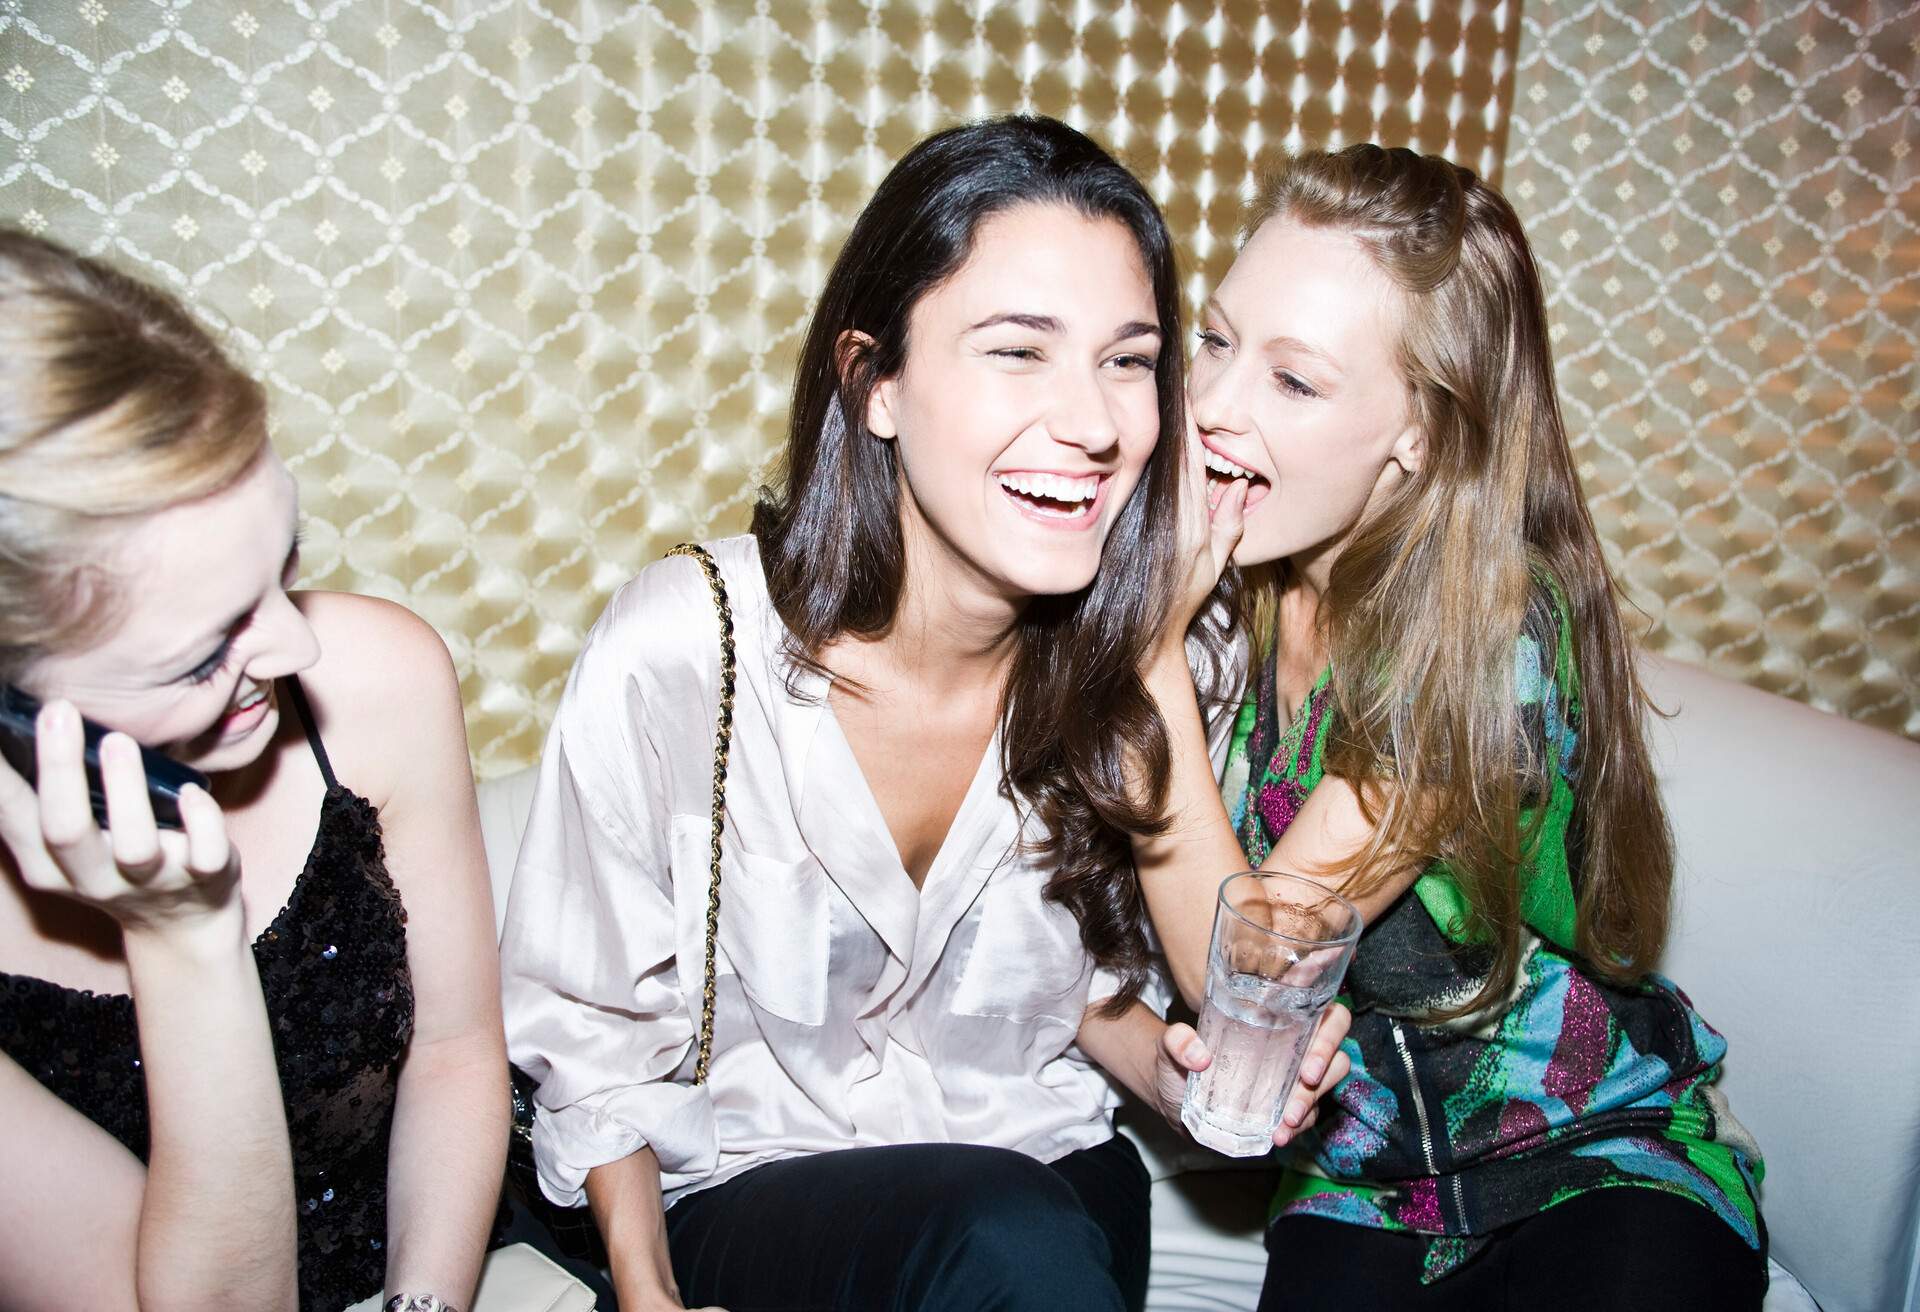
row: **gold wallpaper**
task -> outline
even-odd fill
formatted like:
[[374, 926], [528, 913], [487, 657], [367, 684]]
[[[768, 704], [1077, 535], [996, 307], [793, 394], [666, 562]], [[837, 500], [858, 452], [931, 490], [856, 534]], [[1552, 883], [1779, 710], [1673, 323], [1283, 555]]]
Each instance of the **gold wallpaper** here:
[[1903, 3], [1693, 3], [1658, 6], [1577, 0], [1525, 0], [1506, 184], [1541, 257], [1557, 339], [1560, 386], [1592, 508], [1630, 595], [1651, 618], [1650, 644], [1729, 675], [1898, 732], [1920, 736], [1920, 286], [1920, 113], [1920, 4]]
[[1497, 168], [1511, 99], [1516, 13], [1513, 3], [1179, 3], [1174, 0], [558, 3], [529, 0], [5, 0], [0, 13], [0, 217], [109, 257], [181, 293], [225, 330], [273, 391], [277, 443], [303, 485], [308, 583], [400, 599], [441, 629], [461, 670], [477, 767], [490, 776], [532, 761], [579, 641], [615, 586], [678, 540], [743, 529], [755, 486], [779, 439], [791, 361], [813, 296], [846, 228], [888, 164], [926, 132], [968, 117], [1021, 109], [1055, 114], [1100, 137], [1148, 181], [1175, 229], [1194, 296], [1225, 271], [1253, 157], [1280, 144], [1383, 138]]

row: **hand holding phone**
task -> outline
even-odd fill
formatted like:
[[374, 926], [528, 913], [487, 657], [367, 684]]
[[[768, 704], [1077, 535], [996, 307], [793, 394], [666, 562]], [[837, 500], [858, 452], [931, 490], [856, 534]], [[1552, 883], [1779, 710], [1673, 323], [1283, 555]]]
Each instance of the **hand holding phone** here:
[[[229, 932], [245, 925], [238, 888], [239, 863], [227, 838], [224, 815], [207, 790], [189, 778], [169, 793], [178, 829], [160, 829], [150, 803], [153, 790], [148, 756], [130, 737], [116, 732], [87, 736], [82, 718], [70, 704], [54, 703], [33, 718], [32, 785], [11, 764], [17, 754], [7, 751], [8, 765], [0, 767], [0, 834], [25, 885], [90, 903], [109, 913], [129, 936], [225, 922]], [[110, 823], [104, 832], [95, 816], [103, 810]]]
[[[0, 754], [29, 786], [37, 785], [36, 723], [41, 707], [36, 699], [13, 685], [0, 685]], [[154, 823], [166, 828], [182, 829], [179, 801], [180, 790], [190, 783], [207, 790], [209, 782], [205, 775], [144, 746], [140, 750]], [[95, 822], [104, 827], [107, 823], [106, 796], [101, 774], [100, 747], [109, 730], [82, 717], [84, 767]]]

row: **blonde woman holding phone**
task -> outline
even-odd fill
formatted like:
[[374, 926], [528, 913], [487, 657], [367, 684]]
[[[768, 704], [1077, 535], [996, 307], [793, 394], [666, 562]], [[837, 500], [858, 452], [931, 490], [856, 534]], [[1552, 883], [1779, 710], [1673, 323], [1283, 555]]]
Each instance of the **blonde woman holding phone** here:
[[[469, 1308], [495, 1209], [508, 1122], [489, 892], [456, 679], [440, 638], [406, 610], [368, 597], [291, 591], [298, 564], [296, 484], [267, 441], [264, 394], [168, 295], [41, 239], [0, 231], [0, 677], [42, 701], [34, 747], [38, 789], [1, 767], [0, 773], [0, 1307], [15, 1312], [67, 1309], [339, 1309], [370, 1296], [407, 1309]], [[141, 765], [143, 744], [203, 773], [209, 785], [182, 791], [178, 832], [157, 826]], [[107, 823], [95, 820], [83, 767], [82, 716], [111, 730], [99, 746]]]

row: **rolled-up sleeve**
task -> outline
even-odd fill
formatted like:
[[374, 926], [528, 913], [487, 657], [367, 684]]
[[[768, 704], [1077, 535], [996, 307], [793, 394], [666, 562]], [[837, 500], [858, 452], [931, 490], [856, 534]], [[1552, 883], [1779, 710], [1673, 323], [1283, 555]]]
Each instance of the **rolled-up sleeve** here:
[[587, 1171], [651, 1146], [660, 1161], [663, 1187], [672, 1189], [712, 1174], [718, 1152], [712, 1104], [706, 1090], [673, 1078], [692, 1046], [694, 1025], [679, 979], [666, 769], [656, 745], [664, 728], [650, 722], [649, 701], [661, 705], [637, 651], [645, 641], [629, 622], [643, 598], [617, 598], [582, 648], [549, 735], [513, 881], [502, 944], [504, 1011], [511, 1059], [539, 1083], [533, 1145], [543, 1191], [557, 1203], [580, 1205]]

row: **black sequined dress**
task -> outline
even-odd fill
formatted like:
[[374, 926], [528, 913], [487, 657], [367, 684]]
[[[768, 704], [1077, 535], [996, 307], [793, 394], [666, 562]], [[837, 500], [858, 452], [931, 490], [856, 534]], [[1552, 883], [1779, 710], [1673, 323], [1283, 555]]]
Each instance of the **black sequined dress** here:
[[[381, 1290], [385, 1265], [387, 1156], [399, 1068], [413, 1027], [414, 999], [406, 957], [405, 912], [385, 868], [378, 814], [370, 803], [336, 781], [298, 682], [290, 678], [280, 685], [302, 720], [328, 786], [313, 847], [285, 906], [253, 944], [273, 1038], [287, 1118], [295, 1178], [301, 1308], [334, 1312]], [[0, 972], [0, 1048], [34, 1077], [145, 1160], [148, 1150], [148, 1114], [132, 997], [71, 989], [36, 978]]]

